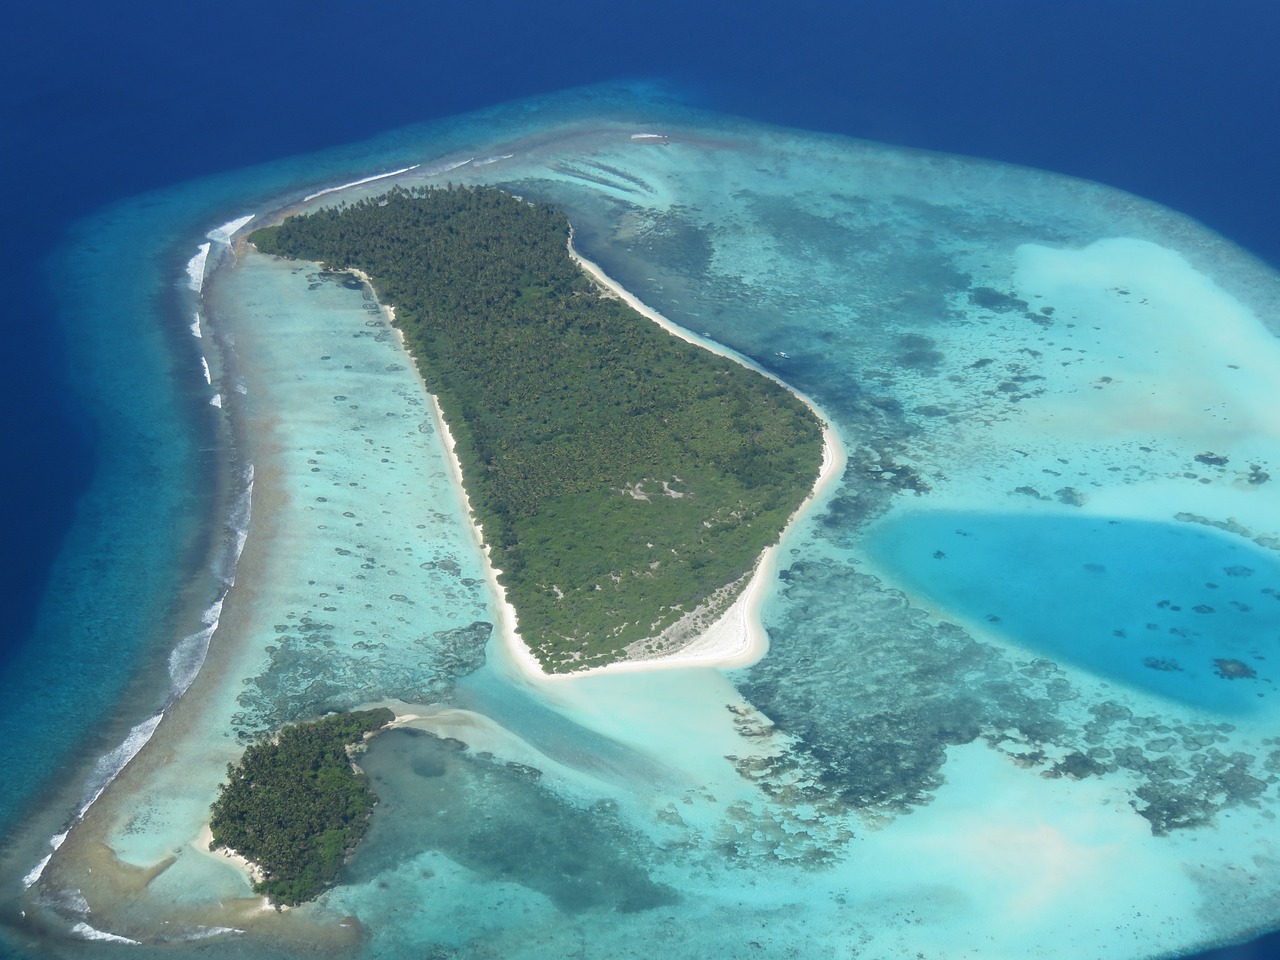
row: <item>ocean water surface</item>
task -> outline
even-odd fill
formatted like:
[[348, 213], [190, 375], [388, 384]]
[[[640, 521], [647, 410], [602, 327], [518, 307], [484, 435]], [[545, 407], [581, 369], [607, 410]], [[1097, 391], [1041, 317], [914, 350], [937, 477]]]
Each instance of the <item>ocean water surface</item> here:
[[[57, 608], [96, 649], [152, 663], [81, 765], [12, 836], [5, 853], [6, 924], [15, 944], [38, 955], [86, 956], [118, 937], [167, 956], [193, 940], [212, 955], [481, 956], [831, 956], [1167, 956], [1276, 926], [1280, 884], [1274, 824], [1280, 764], [1273, 663], [1280, 630], [1280, 505], [1273, 490], [1280, 442], [1268, 413], [1280, 375], [1280, 276], [1187, 217], [1110, 188], [1045, 172], [786, 129], [691, 108], [649, 87], [594, 87], [403, 130], [360, 145], [187, 184], [119, 205], [85, 226], [62, 262], [97, 269], [70, 297], [102, 321], [94, 352], [152, 350], [168, 381], [109, 383], [99, 394], [157, 463], [121, 466], [120, 509], [103, 507], [91, 564], [62, 568], [69, 596], [101, 598], [121, 581], [111, 553], [129, 559], [131, 632], [68, 605]], [[763, 611], [771, 652], [756, 665], [539, 681], [524, 676], [494, 636], [495, 605], [424, 388], [369, 291], [311, 266], [265, 259], [238, 241], [273, 212], [441, 182], [491, 183], [563, 206], [584, 253], [669, 319], [734, 350], [816, 400], [850, 454], [843, 477], [788, 533]], [[262, 913], [237, 868], [198, 849], [200, 827], [220, 775], [248, 737], [288, 721], [378, 701], [419, 719], [374, 741], [363, 762], [383, 802], [341, 885], [302, 911]], [[120, 249], [138, 250], [150, 273], [114, 288], [110, 268]], [[121, 678], [86, 657], [74, 668]], [[162, 394], [134, 409], [139, 389]]]

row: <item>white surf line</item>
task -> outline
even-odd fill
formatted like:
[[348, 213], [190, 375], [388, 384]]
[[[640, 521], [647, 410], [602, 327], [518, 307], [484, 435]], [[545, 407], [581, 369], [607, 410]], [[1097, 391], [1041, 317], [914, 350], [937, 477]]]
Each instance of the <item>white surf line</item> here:
[[[79, 823], [116, 778], [150, 740], [166, 712], [162, 710], [155, 715], [131, 728], [125, 740], [111, 751], [99, 757], [85, 785], [86, 790], [69, 826], [62, 832], [50, 838], [49, 844], [55, 852], [62, 846], [74, 824]], [[52, 856], [50, 852], [23, 877], [24, 889], [33, 885], [40, 879]]]
[[307, 202], [322, 196], [350, 188], [412, 171], [421, 165], [415, 164], [408, 167], [364, 178], [337, 186], [321, 190], [304, 197], [302, 202]]
[[251, 213], [234, 219], [208, 232], [206, 236], [209, 240], [226, 245], [230, 244], [231, 237], [238, 231], [255, 218], [256, 214]]
[[42, 858], [24, 877], [22, 881], [24, 889], [28, 889], [38, 881], [51, 860], [53, 855], [63, 844], [69, 835], [70, 827], [62, 832], [51, 837], [48, 842], [51, 848], [51, 852]]
[[86, 793], [93, 794], [82, 801], [74, 817], [75, 822], [79, 822], [108, 787], [150, 740], [166, 712], [162, 711], [132, 727], [125, 740], [111, 751], [99, 757], [94, 769], [86, 784]]
[[24, 889], [28, 889], [38, 881], [52, 858], [53, 853], [51, 852], [41, 859], [22, 879], [22, 884]]
[[186, 266], [186, 271], [188, 278], [188, 288], [200, 294], [203, 285], [206, 262], [212, 245], [206, 242], [199, 245], [196, 254], [191, 257]]
[[[99, 757], [85, 785], [85, 792], [72, 820], [72, 826], [81, 821], [87, 812], [116, 778], [149, 741], [164, 716], [164, 709], [155, 715], [131, 728], [125, 740], [111, 751]], [[50, 852], [23, 877], [24, 888], [29, 888], [39, 880], [52, 857]], [[69, 834], [71, 825], [66, 830], [50, 838], [49, 843], [54, 852], [59, 849]]]
[[[189, 259], [186, 268], [189, 289], [201, 294], [212, 245], [209, 241], [198, 245], [196, 254]], [[255, 218], [255, 214], [248, 214], [234, 219], [207, 232], [205, 236], [210, 241], [229, 246], [231, 236]], [[198, 313], [192, 328], [194, 336], [200, 337]]]
[[73, 933], [85, 940], [98, 941], [134, 945], [141, 945], [140, 941], [99, 930], [82, 921], [75, 924], [72, 928]]

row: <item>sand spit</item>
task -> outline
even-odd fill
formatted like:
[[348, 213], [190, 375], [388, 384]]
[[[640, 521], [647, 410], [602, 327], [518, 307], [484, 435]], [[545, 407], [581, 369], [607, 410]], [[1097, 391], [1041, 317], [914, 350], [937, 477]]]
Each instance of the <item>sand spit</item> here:
[[[260, 883], [265, 877], [263, 869], [260, 865], [227, 847], [219, 847], [215, 849], [212, 845], [213, 837], [210, 824], [206, 822], [202, 827], [200, 832], [192, 842], [192, 846], [199, 852], [231, 863], [243, 872], [252, 884]], [[270, 903], [264, 896], [264, 904]]]

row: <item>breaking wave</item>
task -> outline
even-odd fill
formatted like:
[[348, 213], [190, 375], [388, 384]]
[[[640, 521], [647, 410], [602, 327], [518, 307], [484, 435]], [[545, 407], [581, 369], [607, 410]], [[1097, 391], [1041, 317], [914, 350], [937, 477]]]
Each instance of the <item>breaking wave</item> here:
[[398, 175], [417, 169], [418, 163], [410, 166], [396, 170], [363, 178], [336, 186], [324, 189], [308, 195], [303, 198], [304, 202], [310, 201], [319, 197], [346, 189]]

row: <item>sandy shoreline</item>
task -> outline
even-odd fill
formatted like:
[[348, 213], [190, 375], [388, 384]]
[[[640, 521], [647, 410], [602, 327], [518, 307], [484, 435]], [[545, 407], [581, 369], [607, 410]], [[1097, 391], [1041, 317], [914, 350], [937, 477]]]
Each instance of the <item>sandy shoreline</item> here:
[[[443, 439], [452, 478], [464, 504], [469, 525], [484, 557], [484, 565], [487, 583], [493, 595], [497, 598], [498, 628], [505, 647], [527, 675], [541, 678], [549, 677], [519, 635], [516, 613], [497, 577], [500, 572], [493, 564], [489, 546], [484, 540], [482, 526], [476, 521], [464, 480], [455, 442], [436, 395], [427, 390], [435, 424]], [[395, 307], [378, 300], [401, 347], [417, 369], [416, 360], [409, 349], [402, 330], [395, 323]], [[376, 297], [377, 293], [368, 274], [358, 268], [347, 270], [367, 284]]]
[[[255, 884], [260, 882], [265, 878], [261, 866], [227, 847], [212, 848], [213, 838], [210, 823], [206, 821], [196, 838], [192, 840], [192, 847], [204, 855], [228, 862], [244, 872], [251, 882]], [[270, 906], [269, 900], [263, 896], [264, 909]]]
[[506, 647], [516, 661], [526, 673], [540, 678], [548, 676], [519, 635], [516, 612], [498, 579], [499, 569], [494, 566], [489, 545], [484, 541], [482, 525], [476, 521], [465, 485], [460, 462], [456, 454], [455, 442], [436, 396], [428, 391], [436, 424], [444, 440], [453, 479], [461, 495], [475, 539], [483, 554], [487, 584], [497, 599], [497, 609], [499, 620], [498, 629]]

